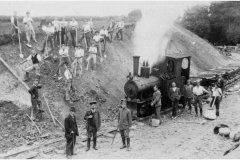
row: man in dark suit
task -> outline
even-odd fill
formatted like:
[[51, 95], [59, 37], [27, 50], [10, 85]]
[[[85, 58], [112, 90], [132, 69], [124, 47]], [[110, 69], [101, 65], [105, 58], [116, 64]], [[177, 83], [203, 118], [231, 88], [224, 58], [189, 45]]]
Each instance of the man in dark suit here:
[[172, 86], [169, 91], [169, 97], [172, 103], [172, 118], [176, 118], [178, 105], [179, 103], [179, 101], [181, 97], [180, 89], [177, 87], [176, 88], [176, 83], [174, 82], [172, 82]]
[[151, 101], [151, 106], [154, 106], [155, 108], [155, 114], [159, 120], [159, 124], [161, 124], [161, 118], [160, 114], [161, 108], [161, 93], [157, 86], [155, 85], [153, 89], [154, 89], [153, 98], [152, 103]]
[[87, 132], [87, 147], [86, 151], [89, 151], [90, 149], [90, 145], [91, 137], [93, 137], [93, 149], [97, 150], [96, 144], [97, 142], [97, 131], [99, 131], [101, 124], [100, 116], [99, 111], [96, 110], [96, 101], [94, 101], [89, 103], [91, 106], [91, 110], [86, 112], [85, 117], [84, 115], [84, 120], [88, 121], [87, 122], [86, 126]]
[[76, 136], [79, 136], [77, 124], [76, 122], [75, 109], [76, 108], [72, 107], [71, 106], [70, 111], [69, 115], [65, 118], [64, 124], [65, 128], [65, 136], [67, 141], [66, 148], [66, 154], [67, 158], [71, 158], [69, 157], [73, 155], [73, 152], [76, 141]]

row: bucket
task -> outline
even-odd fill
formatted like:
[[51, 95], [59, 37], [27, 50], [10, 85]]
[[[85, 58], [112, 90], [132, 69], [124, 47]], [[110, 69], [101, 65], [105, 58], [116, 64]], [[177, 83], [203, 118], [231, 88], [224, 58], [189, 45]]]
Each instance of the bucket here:
[[156, 119], [151, 119], [151, 126], [156, 127], [158, 127], [160, 122], [160, 120]]

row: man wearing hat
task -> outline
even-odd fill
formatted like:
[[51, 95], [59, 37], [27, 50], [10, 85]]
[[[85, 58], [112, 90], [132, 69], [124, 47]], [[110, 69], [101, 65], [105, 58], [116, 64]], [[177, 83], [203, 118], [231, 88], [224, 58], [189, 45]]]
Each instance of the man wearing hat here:
[[[130, 138], [129, 136], [130, 128], [132, 125], [132, 118], [130, 110], [127, 108], [126, 107], [126, 99], [122, 99], [121, 102], [121, 109], [119, 109], [118, 118], [118, 126], [121, 136], [123, 145], [120, 149], [128, 148], [127, 149], [129, 152], [130, 150]], [[126, 146], [126, 142], [127, 140], [127, 144]]]
[[202, 97], [204, 93], [209, 93], [204, 87], [200, 86], [200, 80], [199, 81], [198, 79], [197, 84], [194, 88], [193, 86], [194, 103], [196, 116], [195, 114], [196, 118], [198, 115], [198, 106], [200, 110], [200, 116], [202, 116], [202, 111], [203, 113], [202, 108]]
[[31, 101], [32, 105], [31, 112], [31, 116], [32, 120], [34, 120], [39, 121], [41, 114], [40, 116], [41, 110], [41, 102], [39, 98], [39, 95], [38, 90], [42, 88], [42, 85], [40, 85], [38, 79], [35, 79], [33, 83], [33, 85], [29, 90], [28, 92], [31, 94]]
[[93, 69], [94, 67], [94, 71], [96, 68], [97, 54], [97, 47], [95, 43], [93, 43], [89, 49], [89, 55], [87, 59], [87, 65], [86, 70], [88, 70], [89, 66], [90, 60], [93, 59], [94, 65]]
[[40, 81], [40, 68], [39, 64], [42, 60], [41, 56], [37, 53], [35, 49], [34, 49], [30, 51], [32, 52], [32, 54], [22, 62], [21, 63], [21, 64], [27, 61], [32, 61], [32, 65], [24, 69], [25, 72], [24, 81], [28, 81], [29, 79], [29, 72], [33, 70], [35, 70], [36, 76]]
[[[121, 19], [120, 19], [116, 26], [116, 30], [117, 30], [116, 34], [116, 38], [120, 40], [123, 40], [123, 33], [124, 25], [125, 25], [123, 20]], [[121, 38], [118, 37], [122, 36], [121, 37]]]
[[219, 116], [219, 108], [221, 100], [222, 95], [222, 91], [220, 87], [219, 88], [218, 83], [214, 83], [214, 85], [212, 89], [212, 100], [210, 104], [210, 108], [213, 104], [214, 105], [216, 106], [216, 116]]
[[104, 41], [104, 37], [100, 35], [101, 34], [97, 31], [96, 30], [94, 37], [93, 35], [93, 40], [96, 45], [98, 50], [100, 54], [100, 59], [101, 63], [103, 60], [102, 45], [101, 41], [102, 42], [103, 39]]
[[88, 121], [87, 122], [86, 124], [87, 134], [88, 139], [87, 140], [87, 147], [86, 151], [89, 151], [90, 149], [90, 145], [91, 137], [93, 137], [93, 149], [97, 150], [96, 146], [97, 142], [97, 131], [99, 131], [101, 124], [100, 115], [99, 111], [96, 110], [96, 101], [93, 101], [89, 103], [91, 107], [91, 110], [86, 112], [85, 117], [84, 115], [84, 120]]
[[180, 88], [177, 87], [175, 82], [172, 82], [171, 86], [172, 84], [172, 86], [169, 90], [169, 97], [171, 101], [172, 105], [172, 118], [175, 119], [177, 115], [177, 113], [179, 101], [181, 97], [181, 95]]
[[75, 144], [76, 142], [76, 136], [79, 136], [77, 124], [76, 119], [75, 113], [75, 109], [76, 108], [72, 107], [71, 106], [69, 115], [65, 118], [64, 123], [65, 131], [66, 145], [66, 154], [67, 158], [70, 158], [74, 153], [73, 154]]
[[73, 47], [76, 47], [77, 37], [76, 38], [77, 32], [78, 23], [73, 17], [71, 22], [70, 20], [69, 26], [70, 28], [70, 33], [72, 41]]
[[18, 31], [20, 34], [20, 30], [18, 24], [18, 18], [17, 13], [18, 12], [14, 11], [14, 14], [11, 18], [12, 33], [12, 40], [13, 44], [15, 44], [15, 40], [14, 37], [18, 38], [18, 34], [19, 36]]
[[79, 43], [76, 48], [75, 46], [75, 59], [72, 64], [74, 78], [75, 77], [77, 76], [77, 67], [79, 66], [80, 68], [79, 75], [82, 74], [82, 69], [83, 71], [82, 66], [83, 64], [84, 50], [81, 46]]
[[30, 12], [28, 10], [26, 13], [26, 17], [24, 17], [23, 22], [25, 26], [26, 32], [26, 36], [28, 43], [26, 44], [30, 46], [30, 43], [31, 35], [33, 39], [36, 43], [37, 41], [35, 36], [35, 32], [33, 26], [33, 20], [30, 16]]

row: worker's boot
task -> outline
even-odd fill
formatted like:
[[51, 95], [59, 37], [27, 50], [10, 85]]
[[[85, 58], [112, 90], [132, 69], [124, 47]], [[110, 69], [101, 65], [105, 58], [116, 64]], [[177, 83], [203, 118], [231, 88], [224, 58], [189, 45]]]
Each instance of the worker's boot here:
[[97, 138], [93, 138], [93, 148], [94, 150], [98, 150], [98, 148], [96, 146], [97, 142]]
[[90, 143], [91, 139], [89, 137], [87, 140], [87, 147], [86, 151], [89, 151], [90, 149]]
[[127, 151], [130, 151], [130, 138], [127, 138]]
[[126, 148], [126, 146], [125, 137], [122, 137], [122, 141], [123, 145], [120, 149], [122, 149]]

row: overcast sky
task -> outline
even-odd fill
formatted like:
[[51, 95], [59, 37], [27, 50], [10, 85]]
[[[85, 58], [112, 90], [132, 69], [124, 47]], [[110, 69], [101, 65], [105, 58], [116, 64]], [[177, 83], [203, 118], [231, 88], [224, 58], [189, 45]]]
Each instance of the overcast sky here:
[[[167, 3], [173, 3], [171, 4], [181, 10], [184, 8], [197, 4], [210, 4], [206, 1], [203, 2], [189, 1], [180, 2], [182, 1], [173, 2], [175, 1], [170, 2], [158, 1], [151, 2], [147, 1], [0, 1], [0, 15], [12, 15], [13, 11], [17, 11], [20, 16], [25, 15], [26, 11], [29, 10], [32, 16], [104, 16], [127, 15], [131, 11], [135, 9], [151, 9], [152, 7], [156, 7], [160, 5], [163, 5]], [[167, 15], [167, 10], [166, 13]]]

